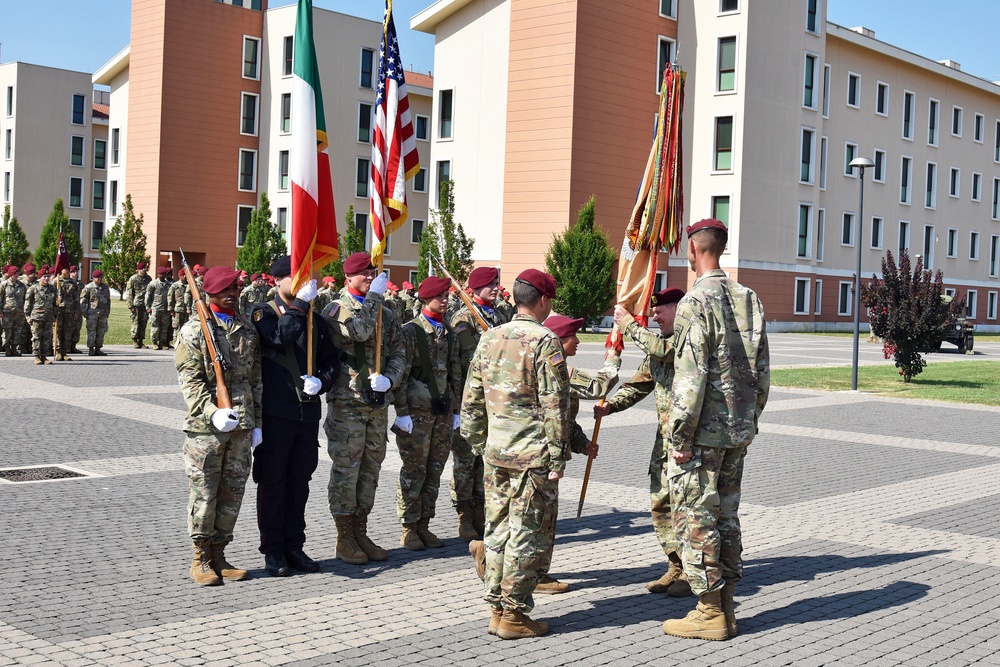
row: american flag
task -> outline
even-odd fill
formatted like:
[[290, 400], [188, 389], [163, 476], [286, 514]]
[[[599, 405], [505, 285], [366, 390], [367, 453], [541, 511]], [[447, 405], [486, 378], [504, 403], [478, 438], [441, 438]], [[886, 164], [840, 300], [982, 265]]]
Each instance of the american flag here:
[[387, 0], [386, 13], [379, 58], [374, 134], [373, 132], [370, 188], [370, 217], [373, 231], [372, 260], [377, 266], [385, 249], [387, 236], [407, 221], [406, 181], [414, 177], [420, 166], [411, 119], [402, 63], [392, 15], [391, 0]]

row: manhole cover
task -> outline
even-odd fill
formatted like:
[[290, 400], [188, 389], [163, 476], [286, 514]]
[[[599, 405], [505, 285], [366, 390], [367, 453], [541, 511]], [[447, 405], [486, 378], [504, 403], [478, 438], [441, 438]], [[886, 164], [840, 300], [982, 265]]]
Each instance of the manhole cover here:
[[71, 469], [64, 466], [27, 466], [29, 467], [0, 469], [0, 480], [12, 483], [55, 481], [85, 477], [90, 477], [88, 473]]

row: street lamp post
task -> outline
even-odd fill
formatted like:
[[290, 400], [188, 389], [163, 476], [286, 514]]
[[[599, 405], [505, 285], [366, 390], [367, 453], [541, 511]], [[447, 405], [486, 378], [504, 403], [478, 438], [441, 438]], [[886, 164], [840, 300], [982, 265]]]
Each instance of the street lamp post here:
[[856, 265], [854, 291], [854, 314], [852, 370], [852, 391], [857, 391], [858, 387], [859, 346], [860, 328], [860, 306], [862, 243], [863, 227], [864, 174], [866, 168], [874, 166], [874, 161], [864, 157], [858, 157], [851, 161], [848, 166], [859, 169], [859, 200], [857, 234], [855, 239], [856, 249]]

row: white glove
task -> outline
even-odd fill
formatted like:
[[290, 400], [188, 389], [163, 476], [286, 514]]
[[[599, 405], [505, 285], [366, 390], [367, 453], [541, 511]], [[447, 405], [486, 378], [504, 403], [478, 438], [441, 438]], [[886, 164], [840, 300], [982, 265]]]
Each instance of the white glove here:
[[374, 278], [369, 288], [369, 292], [382, 296], [387, 289], [388, 279], [387, 274], [383, 272]]
[[454, 416], [453, 414], [452, 430], [458, 430], [460, 426], [460, 422], [461, 420], [460, 415], [456, 414]]
[[373, 373], [369, 377], [372, 390], [378, 392], [387, 392], [391, 387], [391, 382], [389, 378], [381, 374]]
[[239, 424], [239, 420], [238, 415], [235, 410], [229, 409], [218, 409], [212, 414], [211, 421], [213, 426], [219, 431], [225, 433], [234, 430]]
[[412, 420], [410, 416], [400, 416], [395, 419], [394, 424], [396, 427], [408, 434], [412, 433], [413, 428], [413, 424]]
[[308, 375], [301, 376], [304, 382], [304, 386], [303, 390], [305, 394], [312, 396], [316, 395], [321, 391], [322, 383], [320, 379], [316, 377]]
[[305, 284], [296, 294], [296, 298], [310, 303], [317, 295], [317, 281], [314, 279]]
[[251, 443], [251, 453], [255, 450], [257, 446], [261, 444], [262, 440], [262, 429], [256, 428], [252, 430]]

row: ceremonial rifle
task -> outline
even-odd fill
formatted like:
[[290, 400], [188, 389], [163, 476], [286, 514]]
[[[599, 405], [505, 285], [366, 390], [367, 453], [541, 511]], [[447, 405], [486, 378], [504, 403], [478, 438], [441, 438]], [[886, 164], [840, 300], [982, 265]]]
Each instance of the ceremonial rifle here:
[[483, 316], [482, 312], [469, 295], [463, 290], [461, 286], [448, 270], [442, 260], [435, 257], [431, 256], [432, 259], [445, 276], [449, 279], [459, 295], [459, 297], [472, 314], [476, 321], [483, 331], [487, 331], [490, 327]]
[[229, 367], [229, 363], [219, 355], [216, 340], [218, 331], [208, 307], [199, 290], [182, 248], [179, 248], [186, 281], [191, 291], [193, 301], [195, 305], [216, 378], [216, 399], [217, 407], [221, 409], [229, 409], [233, 407], [230, 395], [224, 379], [224, 373]]

